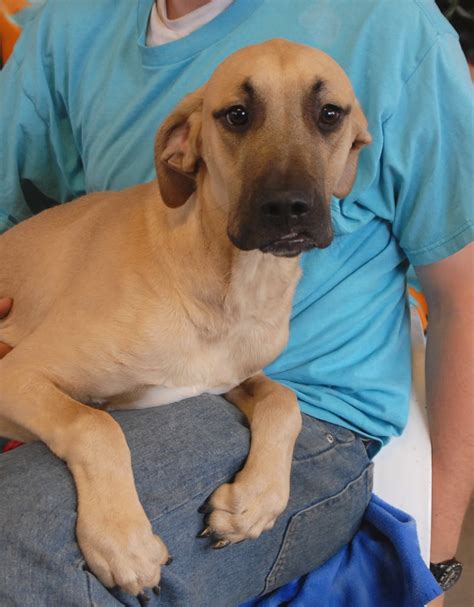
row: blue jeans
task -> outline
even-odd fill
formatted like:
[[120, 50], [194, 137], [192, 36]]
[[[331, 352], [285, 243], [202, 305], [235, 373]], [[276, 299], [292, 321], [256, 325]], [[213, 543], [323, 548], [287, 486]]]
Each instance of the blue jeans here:
[[[155, 531], [166, 543], [175, 561], [162, 570], [161, 595], [158, 599], [151, 591], [148, 607], [234, 607], [252, 597], [269, 591], [319, 566], [348, 542], [357, 530], [371, 493], [372, 468], [361, 440], [350, 431], [303, 415], [303, 426], [294, 454], [290, 500], [286, 510], [272, 529], [257, 539], [218, 550], [210, 549], [208, 539], [196, 539], [196, 535], [203, 527], [203, 515], [198, 513], [199, 506], [221, 484], [230, 480], [244, 463], [249, 447], [249, 434], [240, 411], [220, 397], [206, 395], [175, 404], [151, 409], [113, 413], [124, 430], [131, 450], [138, 493]], [[120, 605], [139, 606], [138, 600], [117, 590], [106, 589], [87, 569], [75, 539], [76, 495], [73, 480], [64, 463], [58, 459], [42, 443], [31, 443], [0, 457], [0, 607], [115, 607]]]

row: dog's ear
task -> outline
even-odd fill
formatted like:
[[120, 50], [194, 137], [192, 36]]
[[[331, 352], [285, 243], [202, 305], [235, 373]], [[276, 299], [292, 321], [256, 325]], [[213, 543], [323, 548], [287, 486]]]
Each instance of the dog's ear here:
[[163, 200], [168, 207], [177, 207], [183, 205], [196, 188], [196, 178], [200, 161], [202, 108], [203, 96], [203, 86], [197, 91], [186, 96], [165, 120], [158, 131], [155, 144], [155, 161], [159, 188]]
[[368, 122], [357, 101], [353, 113], [350, 117], [352, 122], [353, 138], [353, 142], [346, 161], [342, 174], [337, 182], [336, 187], [333, 193], [336, 197], [341, 199], [347, 196], [351, 190], [356, 177], [359, 154], [361, 149], [372, 142], [372, 138], [368, 130]]

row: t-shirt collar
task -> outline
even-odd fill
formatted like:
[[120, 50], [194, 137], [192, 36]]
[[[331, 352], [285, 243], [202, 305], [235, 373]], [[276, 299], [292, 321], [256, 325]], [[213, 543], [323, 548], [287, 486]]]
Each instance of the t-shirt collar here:
[[144, 67], [152, 68], [181, 62], [207, 48], [224, 37], [248, 18], [265, 0], [236, 0], [226, 9], [211, 21], [183, 38], [158, 46], [150, 47], [146, 46], [146, 37], [148, 21], [154, 0], [139, 0], [137, 17], [138, 37], [138, 44], [142, 57], [142, 63]]

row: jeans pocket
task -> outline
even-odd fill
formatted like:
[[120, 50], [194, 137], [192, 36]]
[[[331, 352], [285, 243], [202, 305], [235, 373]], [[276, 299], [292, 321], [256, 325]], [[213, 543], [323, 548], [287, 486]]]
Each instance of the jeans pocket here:
[[369, 464], [362, 473], [337, 494], [297, 512], [290, 518], [278, 555], [266, 579], [263, 595], [300, 576], [319, 567], [352, 539], [359, 527], [371, 495], [373, 474], [373, 464]]
[[356, 439], [356, 435], [350, 430], [303, 414], [303, 426], [295, 446], [294, 456], [294, 460], [300, 461], [319, 456], [323, 453], [332, 450], [340, 444], [353, 443]]

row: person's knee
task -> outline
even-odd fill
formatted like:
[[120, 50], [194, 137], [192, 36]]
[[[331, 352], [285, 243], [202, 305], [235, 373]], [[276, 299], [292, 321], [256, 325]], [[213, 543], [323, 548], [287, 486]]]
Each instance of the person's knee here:
[[249, 450], [249, 433], [241, 414], [236, 408], [221, 397], [204, 395], [196, 398], [170, 405], [138, 411], [123, 411], [114, 413], [115, 419], [121, 424], [131, 451], [134, 475], [138, 493], [150, 518], [154, 518], [181, 505], [193, 496], [209, 490], [225, 480], [229, 480], [243, 465]]
[[[181, 604], [211, 607], [221, 607], [238, 604], [249, 598], [269, 591], [319, 566], [350, 541], [357, 530], [370, 497], [372, 472], [363, 444], [352, 432], [306, 418], [293, 463], [291, 492], [288, 507], [277, 520], [272, 530], [265, 532], [257, 539], [230, 546], [222, 550], [212, 550], [210, 538], [196, 539], [196, 534], [205, 526], [205, 515], [199, 514], [198, 509], [204, 499], [218, 487], [223, 478], [213, 485], [211, 475], [207, 476], [208, 486], [195, 494], [189, 493], [181, 505], [156, 517], [153, 521], [154, 530], [161, 535], [176, 558], [173, 565], [163, 571], [161, 606], [172, 606], [180, 596]], [[229, 479], [238, 469], [228, 468]]]
[[[220, 484], [230, 481], [244, 463], [249, 450], [249, 432], [239, 411], [220, 397], [204, 396], [177, 404], [147, 410], [118, 412], [113, 415], [122, 426], [131, 450], [135, 479], [139, 495], [156, 533], [162, 536], [175, 558], [173, 565], [163, 570], [163, 594], [159, 604], [172, 605], [183, 598], [193, 605], [232, 605], [271, 589], [318, 566], [348, 541], [356, 531], [370, 495], [371, 469], [362, 443], [350, 431], [303, 416], [303, 427], [295, 448], [289, 505], [271, 531], [264, 532], [260, 538], [217, 551], [211, 549], [208, 540], [195, 539], [205, 521], [197, 509]], [[2, 553], [12, 565], [2, 568], [12, 592], [27, 579], [45, 597], [46, 585], [61, 584], [61, 578], [68, 579], [61, 596], [69, 596], [67, 604], [75, 605], [72, 595], [102, 596], [103, 605], [118, 603], [84, 568], [84, 562], [75, 540], [76, 496], [73, 480], [65, 465], [38, 442], [0, 458], [5, 487], [0, 496], [2, 527]]]

